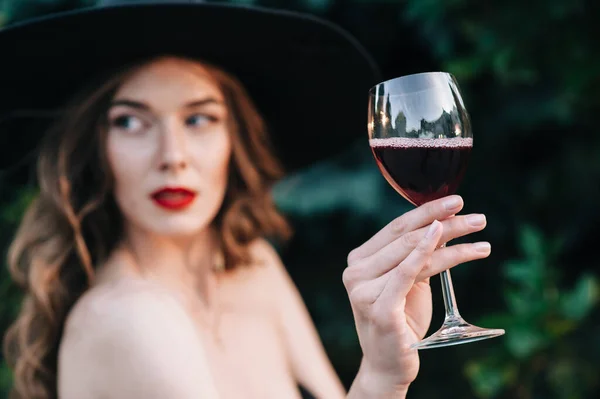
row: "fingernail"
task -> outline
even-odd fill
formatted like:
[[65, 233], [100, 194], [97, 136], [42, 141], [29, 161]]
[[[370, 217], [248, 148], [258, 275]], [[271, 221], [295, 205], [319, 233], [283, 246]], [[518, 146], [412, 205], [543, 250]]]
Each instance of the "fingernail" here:
[[483, 253], [487, 253], [491, 251], [491, 247], [490, 243], [486, 242], [480, 242], [474, 244], [474, 249], [475, 247], [476, 252]]
[[475, 214], [473, 215], [468, 215], [466, 219], [468, 224], [473, 227], [480, 227], [484, 225], [486, 221], [486, 219], [485, 215], [481, 214]]
[[460, 207], [462, 202], [460, 196], [452, 196], [443, 202], [444, 208], [448, 211], [456, 209]]
[[439, 229], [441, 225], [441, 224], [439, 221], [435, 220], [434, 221], [430, 226], [425, 236], [426, 239], [428, 239], [435, 235]]

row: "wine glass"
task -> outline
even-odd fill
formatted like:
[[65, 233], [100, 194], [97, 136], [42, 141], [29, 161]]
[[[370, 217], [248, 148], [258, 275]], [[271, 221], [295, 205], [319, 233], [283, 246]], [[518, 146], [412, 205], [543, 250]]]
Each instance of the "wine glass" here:
[[[383, 82], [371, 88], [369, 94], [368, 125], [369, 143], [379, 169], [387, 181], [398, 193], [415, 206], [455, 193], [464, 175], [473, 145], [473, 139], [470, 120], [455, 79], [451, 74], [442, 72], [427, 72], [400, 77]], [[442, 327], [432, 335], [412, 345], [412, 348], [423, 349], [455, 345], [500, 336], [506, 332], [502, 329], [486, 329], [469, 324], [461, 316], [458, 310], [449, 270], [440, 273], [445, 307], [445, 317]]]

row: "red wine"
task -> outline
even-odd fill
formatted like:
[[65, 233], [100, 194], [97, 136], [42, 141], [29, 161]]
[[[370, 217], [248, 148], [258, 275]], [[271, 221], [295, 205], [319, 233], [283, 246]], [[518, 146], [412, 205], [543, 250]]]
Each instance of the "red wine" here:
[[416, 206], [455, 193], [464, 175], [472, 147], [472, 138], [444, 138], [438, 139], [404, 138], [370, 139], [370, 145], [378, 165], [384, 177], [401, 195]]

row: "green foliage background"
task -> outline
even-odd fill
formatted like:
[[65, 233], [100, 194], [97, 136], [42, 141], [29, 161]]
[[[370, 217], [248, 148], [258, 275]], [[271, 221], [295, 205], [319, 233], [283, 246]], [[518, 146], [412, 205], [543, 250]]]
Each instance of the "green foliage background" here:
[[[461, 266], [452, 271], [460, 310], [467, 319], [480, 325], [506, 328], [506, 336], [489, 341], [422, 352], [422, 370], [410, 393], [411, 399], [445, 396], [456, 398], [580, 399], [600, 397], [600, 324], [597, 247], [600, 219], [597, 208], [600, 198], [600, 140], [596, 126], [600, 102], [600, 53], [596, 50], [600, 30], [595, 23], [600, 16], [599, 3], [591, 0], [486, 0], [236, 0], [243, 2], [310, 12], [335, 21], [354, 34], [375, 55], [387, 78], [428, 70], [446, 70], [457, 76], [473, 121], [475, 144], [471, 165], [460, 191], [466, 202], [465, 212], [484, 212], [488, 218], [488, 228], [470, 239], [490, 240], [494, 251], [489, 259]], [[341, 281], [346, 253], [410, 206], [385, 183], [373, 161], [364, 138], [339, 157], [328, 160], [282, 182], [274, 191], [279, 205], [293, 221], [297, 235], [281, 253], [304, 297], [335, 366], [346, 384], [350, 385], [360, 358], [353, 320]], [[13, 187], [0, 179], [0, 246], [5, 249], [33, 192], [31, 187]], [[87, 0], [0, 0], [0, 24], [50, 12], [93, 4]], [[3, 267], [0, 276], [0, 324], [3, 331], [16, 314], [20, 298]], [[437, 282], [434, 278], [434, 330], [441, 324], [443, 305]], [[0, 374], [0, 395], [4, 395], [12, 377], [4, 364]], [[0, 151], [11, 151], [7, 144]]]

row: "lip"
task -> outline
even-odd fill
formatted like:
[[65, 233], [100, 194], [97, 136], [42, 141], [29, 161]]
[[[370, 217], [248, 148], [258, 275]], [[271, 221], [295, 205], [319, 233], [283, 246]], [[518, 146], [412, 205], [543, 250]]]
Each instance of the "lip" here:
[[197, 195], [195, 191], [182, 187], [164, 187], [153, 192], [150, 196], [156, 205], [169, 210], [181, 210], [189, 206], [193, 202]]

